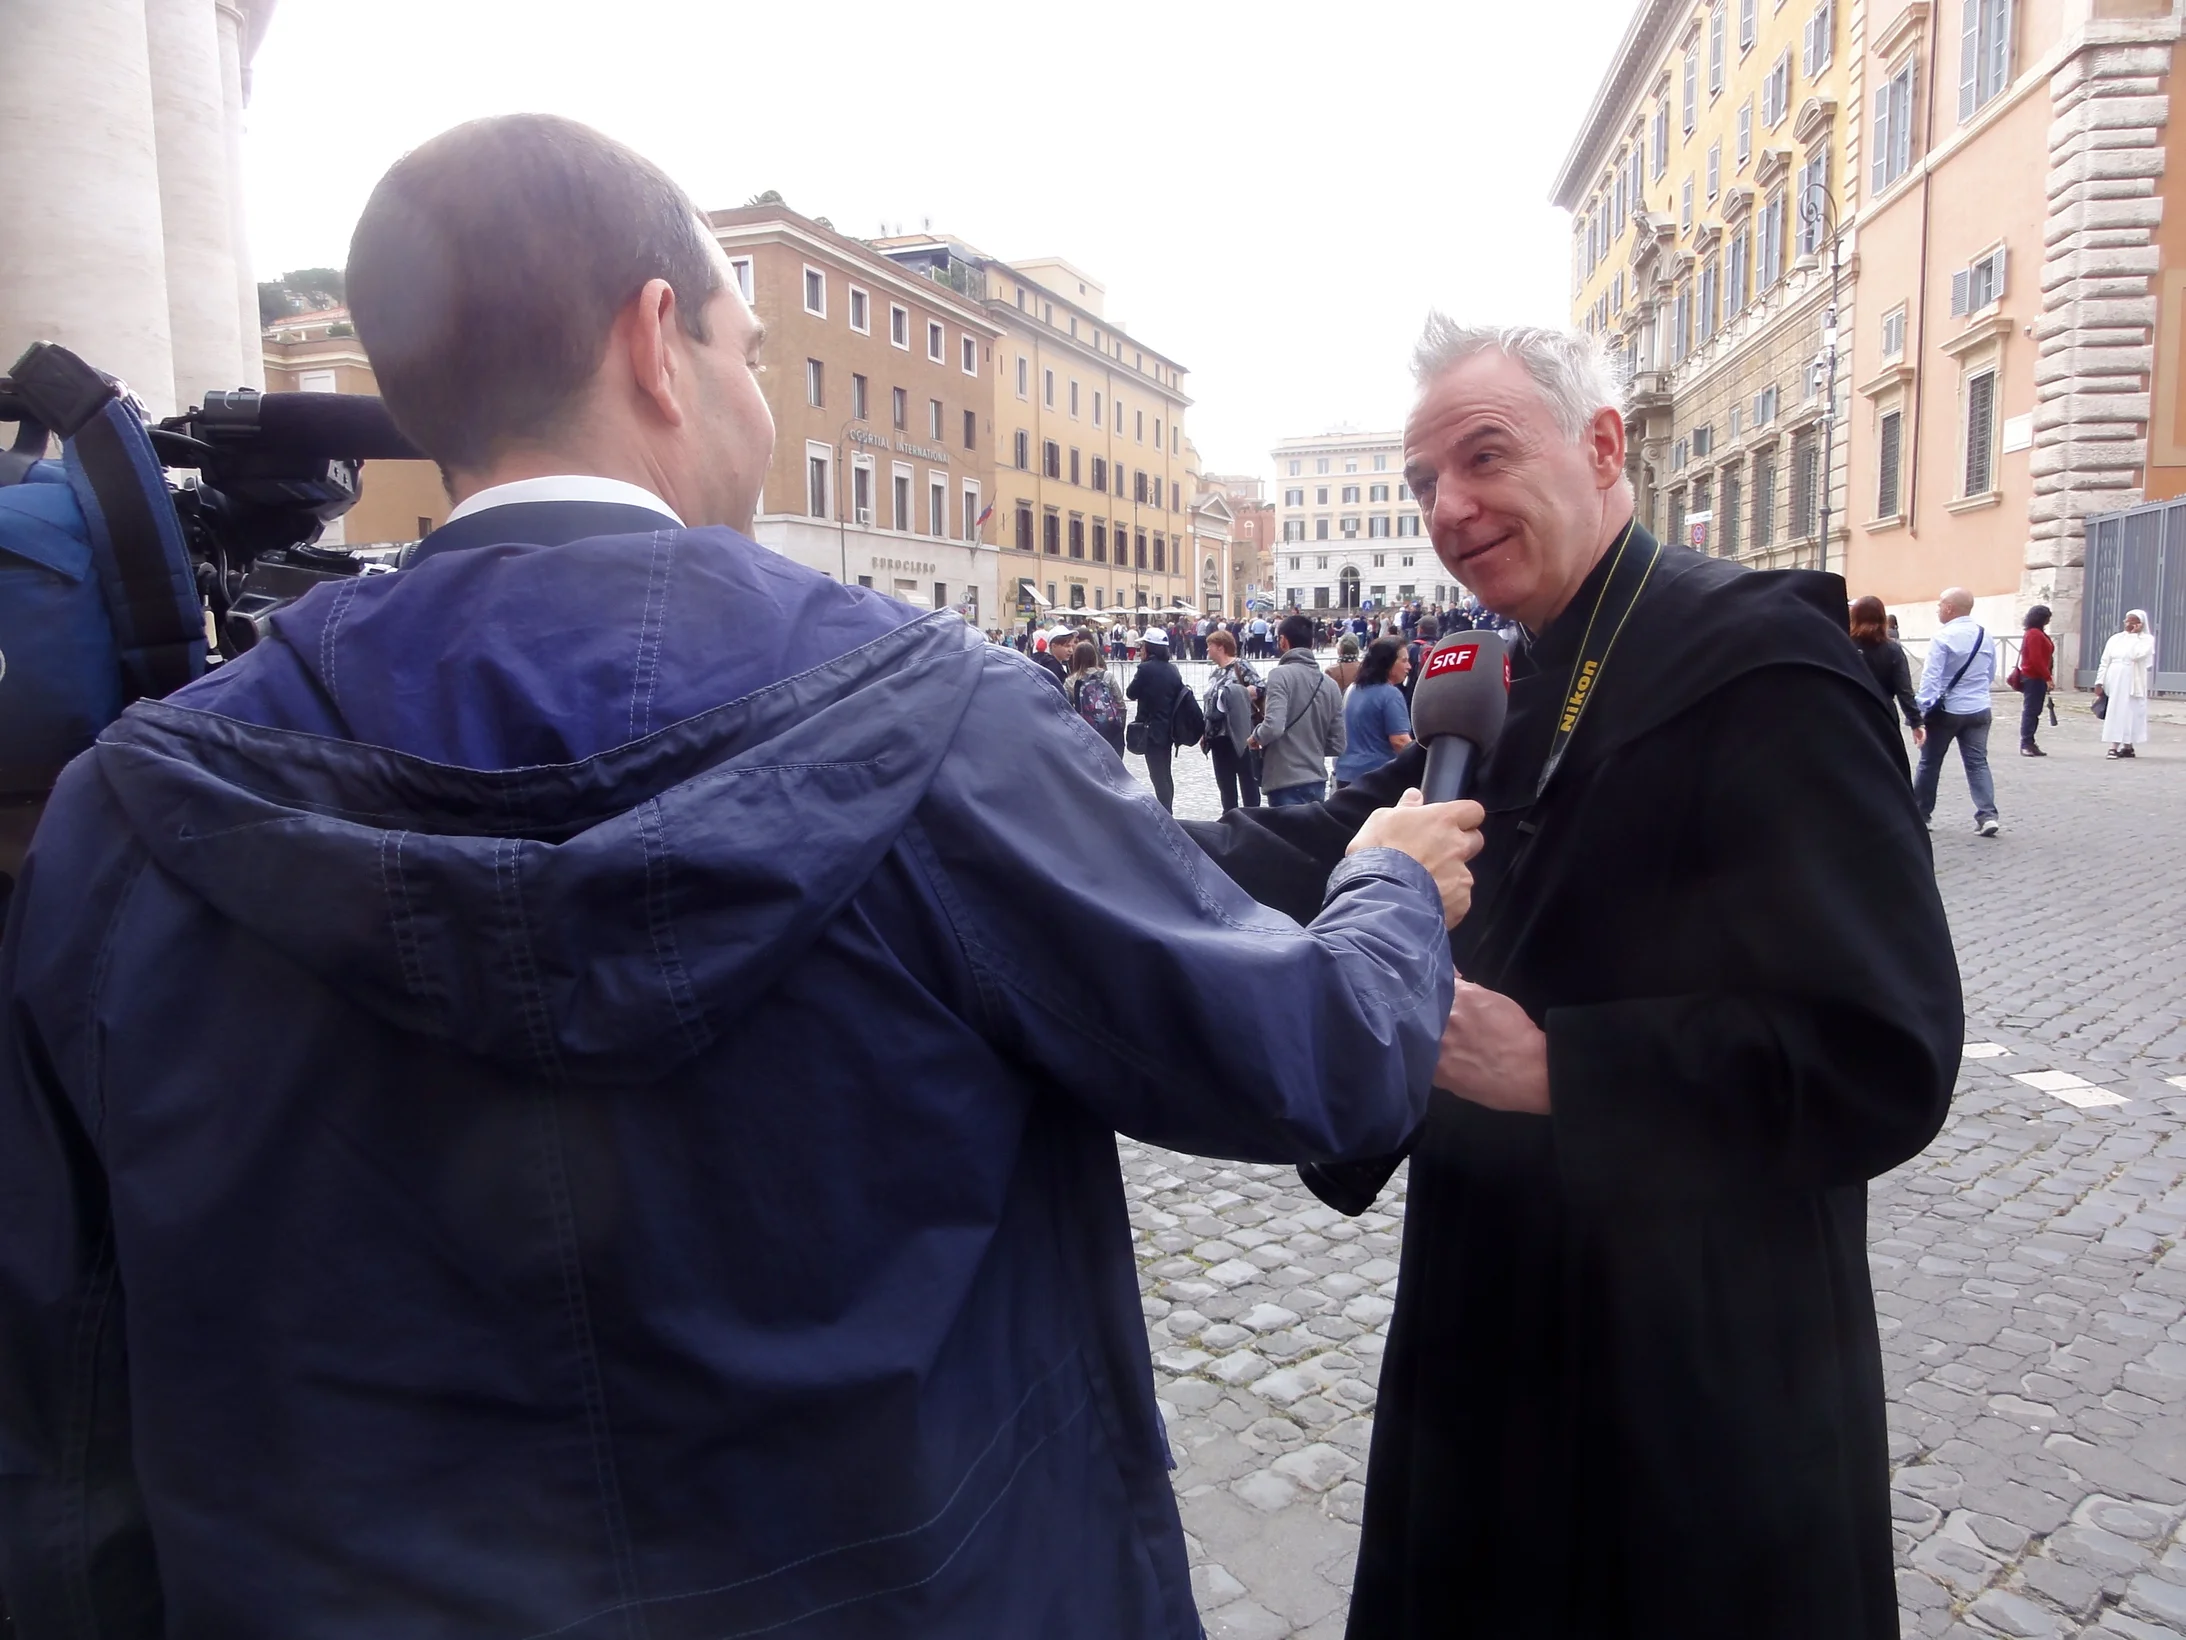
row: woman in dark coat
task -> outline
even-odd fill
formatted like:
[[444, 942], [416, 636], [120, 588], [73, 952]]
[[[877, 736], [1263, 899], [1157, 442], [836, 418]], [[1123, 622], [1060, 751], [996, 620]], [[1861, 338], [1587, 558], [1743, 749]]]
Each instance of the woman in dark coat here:
[[[1925, 740], [1923, 719], [1910, 682], [1909, 665], [1902, 646], [1889, 634], [1885, 607], [1881, 599], [1869, 594], [1853, 601], [1850, 607], [1850, 635], [1879, 686], [1898, 706], [1918, 748]], [[1909, 778], [1912, 765], [1908, 756], [1907, 767]]]
[[2036, 741], [2044, 703], [2054, 687], [2054, 660], [2055, 646], [2046, 629], [2053, 615], [2050, 607], [2036, 603], [2025, 614], [2020, 662], [2013, 675], [2013, 685], [2022, 695], [2020, 750], [2022, 756], [2047, 756]]

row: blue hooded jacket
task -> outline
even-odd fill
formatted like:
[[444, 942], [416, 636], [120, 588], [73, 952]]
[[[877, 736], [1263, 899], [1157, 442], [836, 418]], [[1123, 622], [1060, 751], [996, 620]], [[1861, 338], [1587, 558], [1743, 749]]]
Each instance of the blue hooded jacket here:
[[1393, 850], [1352, 855], [1309, 928], [1252, 904], [1191, 844], [1033, 666], [963, 626], [805, 571], [725, 529], [678, 530], [640, 508], [539, 503], [478, 513], [438, 532], [415, 568], [320, 589], [279, 616], [272, 639], [167, 702], [137, 706], [66, 772], [30, 854], [0, 959], [0, 1583], [25, 1636], [308, 1637], [1196, 1637], [1111, 1130], [1201, 1153], [1279, 1162], [1391, 1151], [1419, 1121], [1453, 981], [1432, 879]]

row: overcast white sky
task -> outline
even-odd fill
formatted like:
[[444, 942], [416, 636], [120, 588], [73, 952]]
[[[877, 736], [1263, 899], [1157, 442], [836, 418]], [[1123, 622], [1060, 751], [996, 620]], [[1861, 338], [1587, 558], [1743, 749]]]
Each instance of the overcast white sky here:
[[1109, 315], [1186, 365], [1196, 406], [1187, 424], [1210, 470], [1267, 474], [1272, 443], [1338, 424], [1393, 428], [1408, 405], [1407, 351], [1430, 305], [1473, 319], [1561, 322], [1567, 314], [1568, 223], [1545, 197], [1635, 0], [1342, 0], [1324, 5], [1128, 0], [1082, 9], [691, 0], [281, 0], [256, 61], [245, 158], [258, 274], [343, 262], [354, 221], [375, 179], [399, 154], [452, 123], [488, 113], [542, 109], [585, 120], [627, 142], [674, 174], [703, 208], [738, 204], [767, 187], [856, 237], [931, 224], [1005, 258], [1058, 253], [1106, 283]]

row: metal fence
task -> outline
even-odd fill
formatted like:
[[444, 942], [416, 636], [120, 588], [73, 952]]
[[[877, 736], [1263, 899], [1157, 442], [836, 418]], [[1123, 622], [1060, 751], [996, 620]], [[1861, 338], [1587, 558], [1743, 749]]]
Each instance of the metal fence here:
[[2120, 629], [2127, 609], [2145, 609], [2153, 621], [2157, 647], [2153, 688], [2160, 693], [2186, 693], [2186, 497], [2087, 518], [2080, 658], [2074, 681], [2082, 689], [2093, 685], [2104, 644]]

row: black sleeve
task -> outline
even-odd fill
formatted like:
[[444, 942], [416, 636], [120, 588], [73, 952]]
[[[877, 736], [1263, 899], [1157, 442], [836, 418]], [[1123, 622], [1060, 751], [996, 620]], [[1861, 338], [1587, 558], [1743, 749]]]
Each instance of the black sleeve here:
[[[1941, 1127], [1958, 1069], [1964, 1024], [1958, 967], [1927, 844], [1888, 724], [1852, 680], [1790, 665], [1749, 674], [1703, 706], [1691, 736], [1694, 789], [1704, 793], [1686, 866], [1693, 916], [1714, 932], [1708, 982], [1683, 994], [1640, 995], [1547, 1010], [1554, 1144], [1566, 1186], [1575, 1197], [1635, 1194], [1691, 1198], [1746, 1191], [1813, 1190], [1868, 1181], [1919, 1152]], [[1797, 733], [1755, 732], [1755, 725], [1797, 725]]]
[[1923, 716], [1917, 704], [1910, 679], [1909, 665], [1904, 649], [1896, 648], [1892, 657], [1892, 673], [1889, 688], [1903, 715], [1907, 727], [1917, 729], [1923, 727]]
[[1329, 876], [1367, 816], [1378, 809], [1394, 805], [1405, 790], [1421, 783], [1426, 752], [1416, 744], [1387, 764], [1318, 804], [1234, 809], [1218, 821], [1183, 821], [1183, 828], [1225, 874], [1255, 900], [1303, 923], [1311, 920], [1321, 906]]

